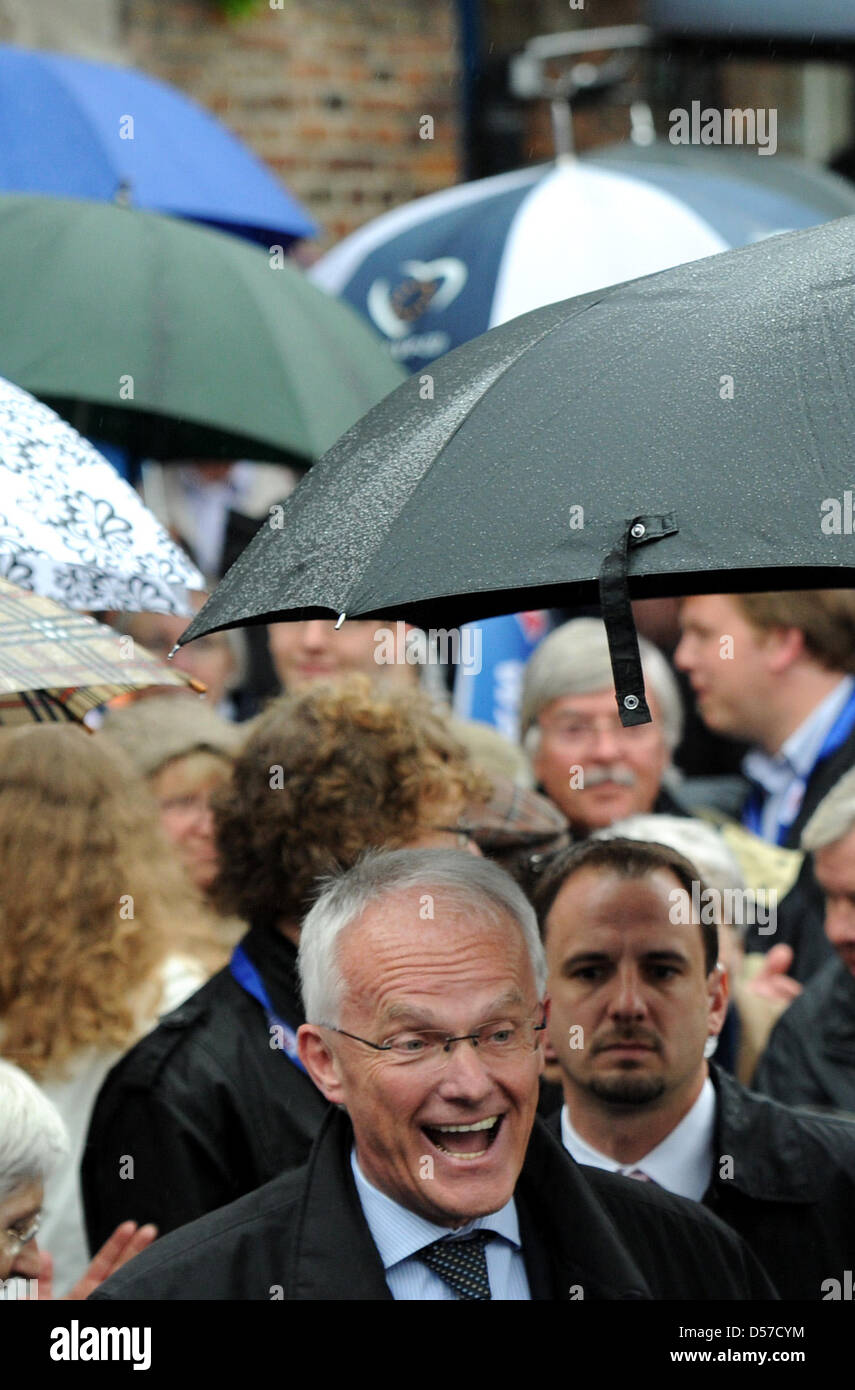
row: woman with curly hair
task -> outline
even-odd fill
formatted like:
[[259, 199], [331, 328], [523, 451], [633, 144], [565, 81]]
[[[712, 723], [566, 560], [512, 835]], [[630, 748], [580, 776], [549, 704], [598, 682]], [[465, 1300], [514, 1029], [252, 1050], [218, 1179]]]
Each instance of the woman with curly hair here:
[[54, 1257], [56, 1286], [62, 1294], [88, 1265], [77, 1171], [93, 1103], [106, 1074], [127, 1048], [198, 986], [222, 960], [201, 905], [161, 829], [156, 808], [144, 784], [118, 751], [76, 726], [40, 726], [2, 734], [0, 766], [0, 1054], [26, 1071], [58, 1108], [71, 1137], [71, 1160], [46, 1183], [42, 1239]]
[[[489, 787], [428, 697], [418, 691], [380, 691], [359, 675], [276, 699], [257, 721], [236, 761], [231, 779], [213, 797], [221, 869], [213, 891], [221, 910], [243, 917], [250, 925], [228, 966], [133, 1050], [112, 1074], [97, 1101], [83, 1167], [83, 1186], [89, 1236], [94, 1249], [122, 1218], [155, 1223], [162, 1234], [230, 1201], [305, 1161], [327, 1106], [296, 1058], [293, 1035], [304, 1020], [295, 969], [301, 921], [323, 876], [352, 864], [369, 847], [455, 847], [463, 837], [456, 824], [467, 800], [489, 795]], [[137, 1154], [134, 1183], [122, 1183], [112, 1157], [119, 1152]]]

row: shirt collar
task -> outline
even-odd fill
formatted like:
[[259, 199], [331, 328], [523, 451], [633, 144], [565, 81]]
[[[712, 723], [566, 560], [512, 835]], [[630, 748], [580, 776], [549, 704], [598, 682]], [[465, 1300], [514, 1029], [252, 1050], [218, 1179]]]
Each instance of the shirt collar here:
[[404, 1207], [375, 1187], [362, 1173], [354, 1147], [351, 1151], [351, 1165], [360, 1201], [370, 1232], [386, 1270], [408, 1258], [424, 1247], [444, 1237], [464, 1235], [476, 1230], [491, 1230], [512, 1244], [518, 1251], [521, 1247], [518, 1218], [513, 1197], [499, 1211], [473, 1220], [457, 1230], [435, 1224]]
[[843, 678], [792, 734], [785, 740], [777, 754], [771, 755], [760, 749], [751, 750], [743, 760], [743, 770], [749, 778], [771, 793], [781, 789], [795, 775], [806, 779], [813, 769], [825, 739], [847, 703], [855, 687], [855, 678], [848, 676]]
[[561, 1111], [561, 1134], [563, 1145], [578, 1163], [623, 1174], [640, 1169], [654, 1182], [673, 1193], [700, 1201], [708, 1189], [712, 1177], [716, 1107], [716, 1096], [711, 1080], [707, 1078], [695, 1103], [679, 1123], [655, 1148], [631, 1164], [621, 1164], [590, 1146], [573, 1127], [566, 1103]]

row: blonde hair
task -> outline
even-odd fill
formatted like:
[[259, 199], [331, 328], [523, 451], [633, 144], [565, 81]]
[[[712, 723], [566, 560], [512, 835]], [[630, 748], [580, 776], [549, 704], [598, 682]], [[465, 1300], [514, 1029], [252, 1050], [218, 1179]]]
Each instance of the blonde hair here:
[[78, 1050], [89, 1045], [124, 1048], [139, 1034], [142, 999], [155, 1010], [161, 996], [160, 968], [167, 955], [181, 952], [194, 957], [210, 972], [224, 962], [207, 914], [162, 829], [151, 793], [118, 749], [75, 726], [39, 726], [3, 735], [0, 769], [0, 1018], [3, 1054], [38, 1079], [60, 1068]]

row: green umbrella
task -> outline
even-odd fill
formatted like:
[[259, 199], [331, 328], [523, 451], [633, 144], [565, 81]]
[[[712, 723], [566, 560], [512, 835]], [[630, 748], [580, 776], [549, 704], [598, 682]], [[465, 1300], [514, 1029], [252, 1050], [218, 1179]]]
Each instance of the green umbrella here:
[[163, 216], [100, 203], [9, 194], [0, 198], [0, 373], [50, 404], [86, 433], [153, 458], [231, 457], [310, 462], [332, 444], [351, 424], [405, 378], [382, 343], [350, 308], [316, 288], [273, 247], [268, 253], [235, 237]]

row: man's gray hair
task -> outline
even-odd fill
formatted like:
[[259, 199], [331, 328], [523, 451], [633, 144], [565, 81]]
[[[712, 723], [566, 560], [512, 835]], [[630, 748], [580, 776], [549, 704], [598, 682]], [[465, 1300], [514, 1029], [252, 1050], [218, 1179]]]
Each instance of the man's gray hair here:
[[841, 777], [821, 802], [806, 824], [801, 836], [801, 847], [808, 851], [820, 850], [843, 838], [855, 829], [855, 767]]
[[69, 1151], [69, 1140], [64, 1124], [55, 1106], [23, 1071], [9, 1062], [0, 1060], [0, 1200], [4, 1199], [17, 1187], [25, 1183], [45, 1180]]
[[[614, 684], [605, 625], [597, 618], [577, 618], [563, 625], [548, 635], [532, 654], [524, 673], [521, 707], [520, 736], [526, 753], [532, 758], [536, 755], [540, 739], [539, 716], [546, 707], [562, 697], [589, 694], [614, 688]], [[682, 737], [683, 709], [679, 687], [667, 660], [655, 645], [639, 636], [639, 648], [645, 680], [658, 706], [666, 746], [672, 753]]]
[[456, 907], [499, 924], [510, 919], [520, 928], [531, 962], [539, 997], [545, 989], [547, 968], [534, 909], [514, 880], [493, 862], [458, 850], [402, 850], [366, 852], [348, 871], [327, 880], [302, 925], [298, 958], [298, 969], [307, 1021], [337, 1027], [345, 983], [339, 966], [337, 944], [343, 930], [384, 899], [421, 888], [427, 896], [435, 894]]

